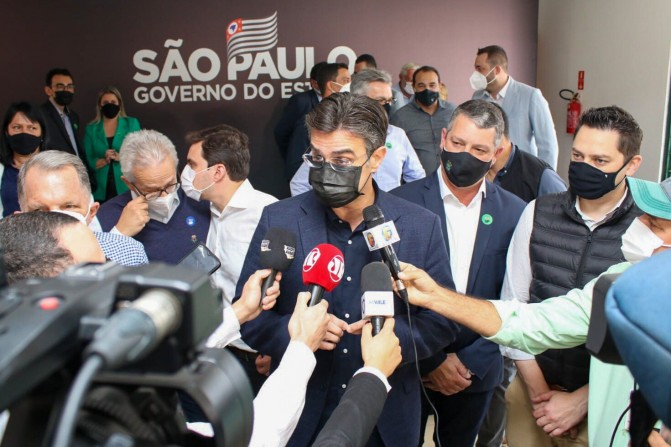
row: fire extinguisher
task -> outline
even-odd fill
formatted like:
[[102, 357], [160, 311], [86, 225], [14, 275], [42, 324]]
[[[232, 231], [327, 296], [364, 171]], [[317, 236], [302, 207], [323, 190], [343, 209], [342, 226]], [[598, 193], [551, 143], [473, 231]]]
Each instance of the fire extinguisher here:
[[[574, 134], [578, 126], [579, 121], [581, 113], [581, 105], [579, 97], [579, 93], [574, 92], [568, 89], [564, 89], [559, 92], [561, 98], [569, 101], [567, 107], [567, 119], [566, 132], [569, 134]], [[571, 95], [568, 97], [565, 95], [567, 94]]]

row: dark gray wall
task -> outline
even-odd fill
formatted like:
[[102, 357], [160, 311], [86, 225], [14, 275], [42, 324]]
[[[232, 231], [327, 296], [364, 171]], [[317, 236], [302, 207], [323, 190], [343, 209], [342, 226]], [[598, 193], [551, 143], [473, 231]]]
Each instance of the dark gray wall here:
[[[357, 54], [374, 53], [381, 68], [388, 70], [395, 79], [401, 65], [407, 61], [437, 66], [449, 91], [449, 100], [458, 103], [471, 97], [468, 81], [477, 47], [497, 43], [505, 47], [509, 54], [511, 75], [525, 83], [535, 84], [538, 11], [538, 0], [418, 0], [411, 2], [397, 0], [320, 2], [300, 0], [268, 1], [195, 0], [190, 2], [170, 0], [77, 0], [47, 1], [25, 0], [0, 6], [3, 71], [1, 75], [0, 108], [4, 112], [9, 103], [16, 100], [44, 101], [44, 75], [50, 67], [65, 66], [73, 72], [77, 89], [73, 107], [85, 123], [93, 118], [97, 91], [107, 84], [117, 85], [124, 95], [128, 114], [137, 117], [144, 128], [153, 128], [165, 133], [175, 142], [182, 157], [186, 148], [183, 136], [188, 131], [224, 122], [238, 127], [250, 135], [252, 150], [252, 169], [250, 178], [257, 188], [282, 196], [289, 192], [281, 168], [281, 161], [272, 137], [272, 130], [286, 100], [280, 95], [283, 83], [290, 92], [296, 83], [303, 84], [307, 79], [308, 65], [298, 79], [272, 79], [267, 73], [250, 80], [250, 70], [241, 71], [233, 81], [227, 72], [226, 28], [235, 19], [261, 19], [277, 13], [278, 41], [265, 61], [256, 53], [252, 54], [261, 68], [278, 65], [278, 48], [286, 48], [288, 70], [296, 68], [295, 48], [300, 47], [314, 55], [314, 62], [324, 60], [335, 47], [347, 47]], [[194, 52], [215, 54], [221, 65], [218, 75], [208, 81], [184, 80], [179, 76], [146, 84], [133, 79], [137, 73], [147, 75], [148, 71], [137, 67], [133, 60], [139, 50], [149, 50], [157, 53], [153, 62], [161, 71], [171, 49], [164, 46], [169, 39], [183, 41], [178, 49], [172, 48], [172, 54], [179, 54], [173, 68], [183, 59], [185, 66]], [[184, 92], [192, 91], [195, 85], [214, 87], [228, 85], [234, 86], [238, 94], [230, 100], [190, 101], [179, 99], [142, 103], [141, 89], [155, 89], [153, 95], [182, 86]], [[269, 98], [244, 98], [245, 83], [249, 92], [265, 83], [275, 90]], [[201, 59], [197, 70], [205, 74], [212, 68], [208, 59]], [[337, 60], [347, 62], [347, 58], [342, 56]]]

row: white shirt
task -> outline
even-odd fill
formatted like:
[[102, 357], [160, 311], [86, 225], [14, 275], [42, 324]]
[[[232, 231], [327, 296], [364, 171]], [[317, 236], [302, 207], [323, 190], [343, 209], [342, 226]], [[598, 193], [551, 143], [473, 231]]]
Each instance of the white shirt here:
[[444, 205], [449, 248], [451, 270], [456, 290], [461, 293], [466, 293], [470, 268], [480, 215], [482, 200], [486, 195], [486, 189], [485, 180], [482, 180], [478, 192], [467, 206], [462, 204], [448, 187], [442, 175], [443, 169], [439, 168], [435, 175], [439, 177], [440, 192]]
[[[267, 379], [254, 400], [254, 417], [252, 437], [249, 446], [262, 447], [284, 446], [292, 435], [304, 407], [307, 384], [316, 364], [316, 359], [313, 353], [303, 342], [291, 341], [288, 346], [278, 368]], [[231, 306], [225, 308], [223, 322], [208, 339], [206, 346], [222, 348], [240, 337], [240, 325]], [[205, 423], [188, 423], [188, 427], [192, 430], [207, 436], [214, 436], [210, 424]]]
[[[401, 179], [408, 182], [424, 178], [426, 174], [413, 147], [410, 142], [404, 130], [393, 125], [389, 125], [386, 142], [387, 153], [378, 170], [373, 176], [381, 190], [388, 191], [401, 185]], [[295, 196], [311, 189], [309, 182], [309, 167], [303, 162], [294, 175], [290, 183], [291, 195]]]
[[249, 181], [245, 180], [231, 198], [224, 210], [220, 213], [212, 204], [211, 209], [211, 220], [206, 245], [221, 261], [221, 267], [212, 276], [215, 285], [223, 290], [224, 306], [229, 306], [234, 298], [236, 287], [251, 240], [265, 206], [278, 201], [275, 197], [254, 189]]
[[498, 94], [499, 95], [495, 98], [488, 92], [490, 91], [485, 90], [485, 94], [491, 98], [495, 102], [499, 105], [502, 106], [507, 92], [507, 90], [510, 84], [510, 78], [509, 76], [504, 87], [503, 87]]
[[[291, 341], [288, 346], [278, 368], [267, 379], [254, 400], [254, 416], [252, 436], [249, 447], [276, 447], [285, 446], [295, 429], [304, 407], [307, 384], [316, 365], [316, 359], [312, 351], [303, 342]], [[229, 343], [240, 337], [240, 326], [232, 307], [226, 307], [223, 322], [208, 339], [206, 346], [223, 348]], [[205, 423], [188, 423], [188, 428], [208, 436], [214, 436], [210, 425]], [[368, 372], [373, 374], [381, 380], [389, 392], [391, 388], [386, 377], [377, 368], [363, 367], [355, 373]]]
[[[529, 289], [533, 278], [529, 250], [535, 210], [535, 200], [532, 200], [525, 208], [519, 220], [512, 238], [507, 255], [507, 266], [501, 293], [501, 301], [514, 300], [524, 303], [529, 302]], [[592, 231], [611, 216], [623, 202], [627, 194], [626, 188], [625, 193], [612, 209], [599, 219], [593, 219], [583, 213], [579, 204], [579, 200], [576, 200], [575, 205], [576, 210], [590, 230]], [[503, 355], [514, 360], [530, 360], [535, 357], [522, 351], [501, 346], [501, 351]]]

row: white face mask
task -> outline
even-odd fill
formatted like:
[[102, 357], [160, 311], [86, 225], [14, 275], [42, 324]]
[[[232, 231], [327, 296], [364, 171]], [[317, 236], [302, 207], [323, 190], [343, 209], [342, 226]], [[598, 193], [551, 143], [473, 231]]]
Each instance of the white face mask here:
[[650, 257], [657, 248], [664, 247], [671, 248], [671, 244], [664, 244], [664, 241], [660, 238], [646, 225], [638, 218], [636, 218], [622, 237], [622, 251], [625, 258], [628, 262], [635, 263]]
[[411, 96], [414, 95], [414, 90], [412, 86], [412, 83], [406, 81], [405, 85], [403, 87], [403, 91], [407, 94]]
[[477, 90], [481, 90], [485, 89], [488, 85], [496, 79], [495, 76], [491, 81], [487, 81], [487, 76], [494, 71], [496, 67], [494, 67], [485, 75], [475, 70], [470, 77], [469, 81], [472, 89]]
[[[149, 218], [166, 224], [169, 221], [179, 205], [180, 201], [176, 191], [161, 197], [148, 201], [148, 210]], [[133, 199], [139, 197], [135, 191], [131, 190], [131, 195]]]
[[208, 170], [214, 166], [209, 167], [200, 171], [196, 172], [188, 165], [186, 165], [181, 175], [181, 187], [187, 196], [193, 199], [200, 202], [202, 193], [203, 192], [213, 186], [215, 183], [214, 181], [204, 188], [200, 189], [195, 188], [194, 183], [193, 185], [196, 175], [197, 175]]
[[93, 205], [93, 201], [92, 199], [89, 203], [87, 213], [85, 216], [81, 215], [80, 213], [66, 210], [53, 210], [53, 212], [57, 212], [68, 215], [76, 219], [85, 225], [88, 226], [87, 222], [90, 214], [92, 203]]

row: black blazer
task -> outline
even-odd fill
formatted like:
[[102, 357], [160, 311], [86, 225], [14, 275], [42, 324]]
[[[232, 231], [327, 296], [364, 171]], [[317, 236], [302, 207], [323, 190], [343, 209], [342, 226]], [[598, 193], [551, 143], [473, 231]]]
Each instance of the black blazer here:
[[361, 373], [353, 376], [347, 385], [347, 390], [314, 442], [313, 447], [351, 447], [364, 446], [369, 438], [381, 414], [387, 395], [386, 387], [376, 376], [370, 373]]
[[[43, 150], [59, 150], [73, 154], [77, 154], [68, 135], [64, 122], [55, 106], [48, 99], [41, 107], [42, 112], [46, 127], [45, 138], [43, 145]], [[73, 129], [73, 133], [76, 141], [78, 154], [87, 170], [94, 191], [96, 188], [96, 181], [86, 156], [83, 145], [79, 136], [79, 118], [75, 111], [66, 109]]]
[[303, 92], [297, 93], [290, 97], [278, 122], [275, 127], [274, 132], [275, 140], [283, 157], [286, 158], [287, 149], [295, 124], [315, 107], [319, 102], [318, 96], [314, 90], [309, 90]]

